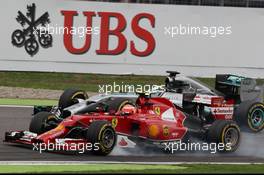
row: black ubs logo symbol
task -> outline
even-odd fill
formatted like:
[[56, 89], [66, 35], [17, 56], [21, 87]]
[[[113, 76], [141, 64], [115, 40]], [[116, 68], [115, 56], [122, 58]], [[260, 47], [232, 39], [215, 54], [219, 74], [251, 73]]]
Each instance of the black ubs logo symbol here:
[[18, 23], [20, 23], [23, 28], [22, 30], [18, 29], [13, 32], [12, 35], [12, 44], [17, 47], [21, 47], [24, 46], [27, 53], [32, 56], [36, 54], [38, 52], [39, 48], [39, 43], [43, 48], [47, 48], [52, 46], [52, 35], [47, 32], [49, 31], [44, 31], [38, 28], [39, 27], [46, 27], [50, 22], [49, 16], [48, 12], [44, 13], [42, 16], [37, 19], [35, 18], [36, 12], [36, 7], [34, 3], [32, 5], [28, 5], [27, 8], [27, 12], [25, 16], [21, 11], [18, 11], [18, 15], [16, 19]]

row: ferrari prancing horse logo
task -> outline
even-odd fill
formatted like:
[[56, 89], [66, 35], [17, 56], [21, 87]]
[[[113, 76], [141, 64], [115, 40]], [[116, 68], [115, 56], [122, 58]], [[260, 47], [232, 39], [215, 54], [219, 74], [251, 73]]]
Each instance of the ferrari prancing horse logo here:
[[118, 123], [118, 119], [117, 118], [113, 118], [112, 121], [112, 127], [115, 128], [116, 127]]
[[161, 114], [160, 107], [156, 107], [155, 106], [154, 111], [157, 115], [160, 115]]

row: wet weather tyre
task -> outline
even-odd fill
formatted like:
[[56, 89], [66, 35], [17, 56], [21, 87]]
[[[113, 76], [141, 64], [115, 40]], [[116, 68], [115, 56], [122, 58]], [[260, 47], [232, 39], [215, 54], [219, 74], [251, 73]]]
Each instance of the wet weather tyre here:
[[217, 150], [220, 152], [232, 152], [236, 151], [239, 146], [240, 142], [240, 131], [239, 127], [236, 123], [235, 121], [229, 120], [216, 120], [211, 126], [208, 131], [208, 133], [207, 138], [210, 143], [216, 143], [217, 145]]
[[47, 131], [47, 127], [46, 126], [48, 121], [54, 119], [55, 117], [52, 113], [48, 112], [40, 112], [33, 116], [33, 118], [31, 120], [29, 128], [29, 131], [37, 134], [41, 134]]
[[256, 102], [248, 101], [246, 102], [242, 102], [235, 110], [235, 119], [238, 123], [243, 129], [244, 131], [253, 132], [257, 133], [258, 132], [262, 131], [264, 128], [264, 104], [260, 102]]
[[93, 149], [91, 152], [96, 155], [106, 156], [107, 155], [111, 153], [111, 152], [114, 148], [116, 143], [117, 137], [116, 133], [110, 122], [101, 120], [103, 121], [95, 121], [91, 123], [87, 131], [87, 133], [86, 137], [87, 141], [93, 144]]
[[58, 105], [60, 109], [63, 109], [68, 107], [74, 104], [78, 103], [77, 99], [82, 99], [84, 100], [88, 98], [88, 96], [86, 92], [82, 90], [72, 89], [66, 89], [62, 94], [59, 99], [59, 101]]

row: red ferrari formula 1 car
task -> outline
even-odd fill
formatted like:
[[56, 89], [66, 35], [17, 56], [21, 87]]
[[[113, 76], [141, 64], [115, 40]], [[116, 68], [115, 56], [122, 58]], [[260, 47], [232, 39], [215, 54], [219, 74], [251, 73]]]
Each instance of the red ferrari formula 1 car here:
[[[167, 71], [168, 75], [165, 80], [165, 85], [152, 88], [150, 92], [150, 97], [161, 97], [169, 99], [175, 106], [177, 108], [186, 114], [186, 116], [194, 116], [204, 123], [203, 125], [211, 124], [217, 120], [234, 120], [240, 127], [242, 131], [258, 133], [264, 129], [264, 105], [263, 101], [264, 93], [264, 86], [258, 85], [255, 79], [229, 74], [220, 74], [216, 75], [214, 89], [196, 79], [179, 75], [180, 73], [176, 71]], [[91, 112], [96, 112], [96, 109], [100, 103], [108, 103], [108, 109], [117, 109], [124, 100], [129, 100], [134, 102], [138, 98], [138, 94], [134, 92], [126, 92], [99, 94], [89, 97], [88, 96], [85, 91], [77, 89], [66, 89], [59, 98], [59, 102], [57, 106], [35, 106], [34, 108], [33, 115], [44, 111], [49, 112], [61, 119], [64, 119], [69, 116], [78, 114], [78, 115]], [[32, 132], [35, 132], [34, 126], [28, 130]], [[114, 98], [117, 100], [110, 100]]]
[[[5, 142], [34, 146], [39, 145], [49, 145], [45, 148], [49, 149], [51, 144], [59, 145], [60, 148], [66, 145], [79, 144], [85, 145], [90, 142], [91, 152], [98, 155], [107, 155], [112, 151], [115, 146], [125, 146], [132, 143], [141, 147], [141, 145], [152, 145], [150, 146], [165, 148], [167, 143], [189, 142], [193, 138], [198, 139], [207, 143], [223, 144], [222, 148], [218, 148], [219, 151], [230, 152], [234, 151], [238, 148], [240, 140], [240, 129], [233, 120], [217, 120], [210, 124], [204, 124], [198, 117], [188, 116], [167, 99], [159, 97], [148, 97], [141, 93], [135, 103], [128, 100], [124, 101], [117, 111], [109, 111], [105, 112], [106, 103], [97, 106], [97, 112], [91, 112], [84, 114], [70, 116], [62, 120], [58, 119], [50, 113], [46, 112], [40, 112], [32, 118], [31, 124], [31, 130], [34, 125], [35, 133], [27, 131], [13, 131], [5, 133]], [[115, 97], [113, 100], [119, 99]]]

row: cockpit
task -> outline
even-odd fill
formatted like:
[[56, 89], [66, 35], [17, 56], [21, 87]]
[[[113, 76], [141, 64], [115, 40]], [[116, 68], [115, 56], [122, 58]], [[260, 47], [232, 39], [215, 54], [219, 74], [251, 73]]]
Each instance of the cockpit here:
[[169, 75], [165, 80], [165, 85], [166, 91], [170, 92], [183, 93], [197, 93], [202, 94], [215, 95], [215, 94], [210, 88], [205, 85], [202, 85], [204, 84], [198, 81], [200, 80], [195, 80], [191, 78], [177, 75], [181, 73], [173, 71], [168, 71], [166, 72], [170, 74]]

